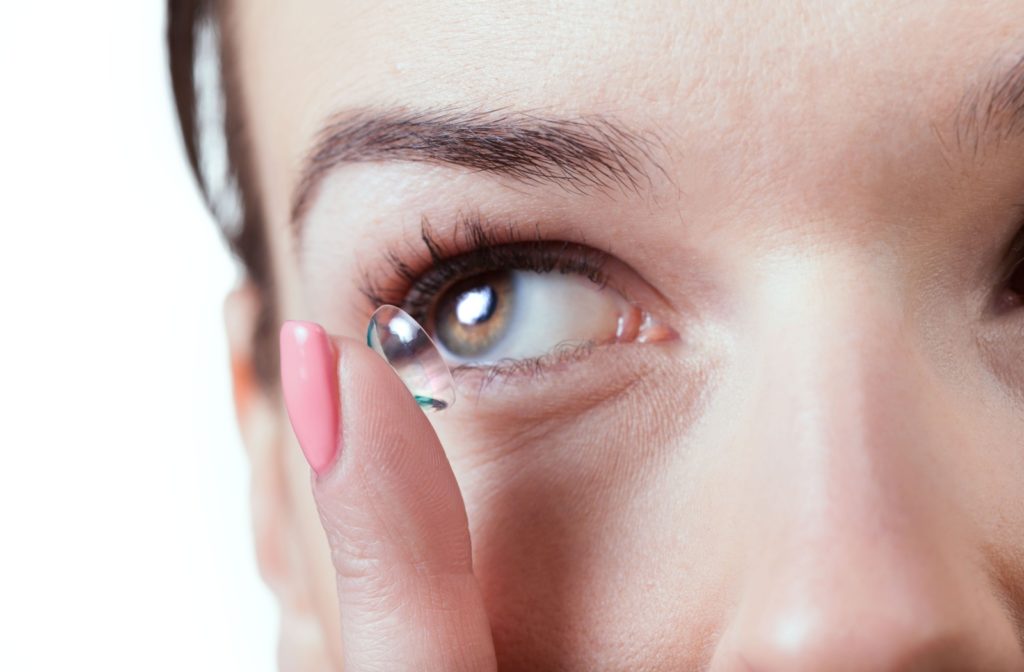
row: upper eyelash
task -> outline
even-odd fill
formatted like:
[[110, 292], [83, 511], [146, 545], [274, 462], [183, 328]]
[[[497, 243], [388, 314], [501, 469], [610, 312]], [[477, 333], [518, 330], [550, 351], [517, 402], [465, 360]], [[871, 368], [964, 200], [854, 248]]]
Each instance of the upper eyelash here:
[[537, 227], [534, 238], [527, 239], [512, 220], [499, 224], [478, 214], [459, 213], [450, 237], [446, 241], [438, 235], [426, 216], [421, 218], [420, 242], [422, 246], [403, 255], [399, 248], [393, 246], [386, 251], [384, 257], [390, 269], [390, 275], [395, 281], [377, 279], [364, 271], [361, 293], [371, 304], [371, 310], [382, 304], [398, 305], [422, 324], [426, 324], [430, 306], [447, 285], [470, 274], [503, 269], [571, 273], [583, 275], [602, 288], [608, 283], [602, 268], [608, 257], [607, 253], [576, 243], [545, 240]]

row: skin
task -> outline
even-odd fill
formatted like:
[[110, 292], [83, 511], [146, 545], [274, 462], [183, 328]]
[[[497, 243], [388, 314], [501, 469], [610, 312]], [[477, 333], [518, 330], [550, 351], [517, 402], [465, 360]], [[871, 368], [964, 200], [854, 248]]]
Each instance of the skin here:
[[[950, 121], [964, 90], [1009, 53], [1024, 53], [1024, 6], [1019, 2], [562, 2], [406, 3], [251, 0], [236, 7], [228, 24], [240, 61], [240, 87], [283, 317], [318, 322], [342, 339], [343, 464], [388, 476], [380, 492], [354, 486], [337, 473], [312, 481], [277, 390], [251, 384], [251, 336], [258, 297], [243, 285], [225, 303], [239, 421], [252, 464], [255, 539], [262, 574], [281, 604], [281, 669], [487, 669], [629, 670], [1024, 670], [1024, 311], [988, 312], [1001, 251], [1020, 225], [1024, 137], [974, 152], [958, 146]], [[356, 351], [369, 313], [358, 292], [363, 270], [386, 275], [385, 249], [416, 238], [425, 213], [444, 237], [457, 213], [466, 209], [538, 223], [545, 239], [581, 241], [613, 255], [643, 306], [680, 332], [677, 341], [610, 345], [544, 376], [500, 379], [482, 390], [462, 379], [455, 408], [427, 419], [409, 401], [389, 370]], [[294, 239], [289, 210], [304, 158], [323, 122], [341, 109], [392, 106], [539, 109], [552, 115], [607, 114], [661, 138], [651, 182], [639, 190], [566, 190], [433, 163], [378, 162], [344, 165], [328, 174], [309, 206], [301, 238]], [[427, 612], [400, 580], [393, 550], [410, 541], [459, 544], [459, 511], [432, 519], [416, 509], [423, 483], [438, 485], [446, 504], [464, 504], [472, 546], [472, 584], [452, 600], [458, 627], [418, 649], [413, 643]], [[397, 446], [444, 457], [421, 473], [387, 469]], [[380, 600], [336, 575], [359, 553], [380, 553], [365, 571]], [[390, 418], [404, 434], [387, 445], [371, 430]], [[459, 658], [470, 639], [484, 655]]]

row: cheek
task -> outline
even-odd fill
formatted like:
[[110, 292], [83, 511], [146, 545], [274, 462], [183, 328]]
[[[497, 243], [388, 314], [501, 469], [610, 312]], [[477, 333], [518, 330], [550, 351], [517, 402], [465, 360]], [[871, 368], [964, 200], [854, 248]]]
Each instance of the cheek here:
[[1024, 549], [1024, 507], [1019, 505], [1024, 487], [1024, 327], [1018, 326], [1016, 331], [1006, 329], [1003, 324], [976, 337], [982, 364], [970, 370], [979, 374], [961, 378], [958, 382], [964, 399], [972, 401], [971, 426], [964, 430], [970, 433], [973, 450], [966, 450], [957, 455], [958, 478], [954, 485], [960, 492], [961, 501], [972, 502], [979, 526], [989, 530], [988, 538], [1006, 540]]
[[[434, 420], [452, 463], [467, 505], [474, 552], [474, 569], [482, 585], [499, 650], [522, 667], [606, 667], [615, 656], [616, 643], [650, 636], [663, 628], [686, 622], [696, 643], [701, 637], [704, 616], [694, 610], [708, 611], [713, 582], [721, 580], [721, 563], [701, 567], [710, 520], [696, 515], [710, 508], [692, 501], [712, 491], [695, 447], [709, 440], [696, 434], [696, 425], [717, 378], [715, 358], [661, 360], [651, 364], [613, 394], [593, 397], [587, 405], [547, 398], [548, 390], [538, 390], [533, 397], [500, 408], [487, 402], [485, 411]], [[692, 563], [692, 570], [678, 573], [655, 563]], [[667, 575], [677, 577], [678, 584], [660, 593]], [[679, 656], [677, 636], [674, 651], [665, 655]], [[582, 383], [574, 388], [579, 398]]]

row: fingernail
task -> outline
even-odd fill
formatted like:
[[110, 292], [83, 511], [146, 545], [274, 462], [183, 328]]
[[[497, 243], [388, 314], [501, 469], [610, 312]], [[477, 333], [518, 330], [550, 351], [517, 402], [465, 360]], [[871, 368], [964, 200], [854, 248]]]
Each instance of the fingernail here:
[[285, 321], [280, 330], [280, 352], [282, 385], [287, 411], [294, 431], [304, 454], [311, 467], [320, 475], [332, 462], [337, 448], [339, 417], [338, 389], [334, 348], [326, 331], [314, 322]]

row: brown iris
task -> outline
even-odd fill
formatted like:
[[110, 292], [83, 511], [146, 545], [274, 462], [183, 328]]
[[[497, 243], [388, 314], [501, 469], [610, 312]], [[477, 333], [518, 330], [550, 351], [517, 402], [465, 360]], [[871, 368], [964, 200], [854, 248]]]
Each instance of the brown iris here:
[[509, 326], [513, 305], [513, 271], [491, 271], [466, 278], [455, 283], [442, 294], [434, 313], [435, 337], [444, 348], [457, 357], [472, 358], [486, 352], [500, 342]]

